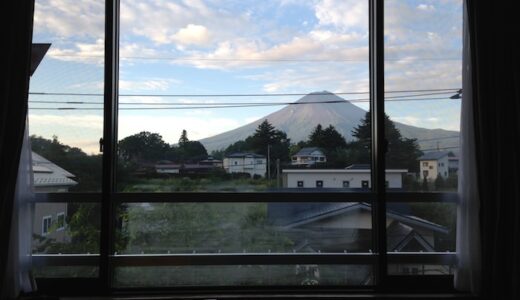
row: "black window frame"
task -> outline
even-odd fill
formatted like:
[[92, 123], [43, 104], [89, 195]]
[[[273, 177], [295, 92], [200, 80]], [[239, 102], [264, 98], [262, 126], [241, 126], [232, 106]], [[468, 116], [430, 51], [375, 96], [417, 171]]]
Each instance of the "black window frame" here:
[[[136, 193], [117, 193], [116, 186], [119, 54], [119, 0], [105, 0], [104, 115], [102, 192], [98, 193], [53, 193], [36, 195], [35, 202], [101, 203], [100, 255], [69, 255], [65, 256], [45, 255], [33, 255], [33, 265], [38, 266], [98, 266], [100, 275], [96, 278], [36, 278], [40, 291], [58, 295], [104, 295], [117, 293], [152, 292], [183, 293], [192, 292], [198, 294], [205, 292], [276, 293], [283, 291], [289, 293], [311, 293], [324, 291], [335, 293], [416, 292], [454, 292], [452, 275], [424, 275], [416, 276], [388, 275], [388, 264], [424, 263], [456, 265], [457, 260], [454, 253], [416, 253], [412, 254], [386, 253], [386, 203], [418, 202], [459, 203], [457, 193], [386, 192], [385, 183], [384, 92], [384, 0], [369, 0], [369, 33], [370, 91], [370, 112], [372, 120], [372, 144], [371, 185], [368, 192], [356, 193], [302, 193], [288, 199], [287, 193], [232, 193], [208, 194], [186, 193], [164, 194]], [[374, 246], [371, 255], [342, 254], [326, 255], [321, 254], [311, 255], [288, 254], [257, 256], [246, 255], [232, 258], [222, 258], [215, 255], [193, 255], [180, 259], [174, 256], [142, 257], [133, 257], [114, 254], [113, 243], [116, 224], [115, 214], [117, 206], [122, 203], [157, 202], [170, 201], [173, 194], [176, 202], [197, 201], [214, 202], [321, 202], [326, 196], [328, 202], [348, 202], [351, 198], [372, 204], [372, 227]], [[205, 264], [209, 262], [239, 264], [344, 264], [365, 262], [373, 265], [375, 282], [372, 286], [298, 287], [233, 287], [229, 289], [212, 287], [178, 288], [161, 288], [117, 289], [113, 287], [113, 271], [116, 266], [164, 265], [179, 265], [183, 260], [195, 264]]]

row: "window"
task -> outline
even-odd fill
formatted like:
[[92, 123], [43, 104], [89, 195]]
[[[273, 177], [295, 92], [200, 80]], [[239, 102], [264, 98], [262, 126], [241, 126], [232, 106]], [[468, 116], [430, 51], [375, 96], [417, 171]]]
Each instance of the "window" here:
[[41, 231], [43, 236], [44, 236], [50, 233], [52, 224], [52, 216], [44, 216], [42, 219], [42, 231]]
[[[458, 69], [460, 5], [450, 0], [435, 9], [418, 1], [385, 1], [386, 24], [383, 32], [369, 26], [369, 0], [340, 1], [336, 6], [326, 1], [267, 3], [224, 1], [173, 1], [169, 2], [121, 0], [119, 41], [112, 39], [111, 25], [104, 23], [104, 1], [79, 1], [77, 9], [57, 9], [51, 1], [36, 0], [35, 41], [53, 43], [48, 55], [31, 80], [30, 119], [41, 144], [33, 143], [34, 151], [67, 172], [61, 173], [69, 191], [92, 192], [64, 195], [42, 187], [37, 205], [43, 215], [60, 213], [55, 226], [64, 229], [55, 240], [35, 246], [35, 260], [54, 272], [39, 272], [38, 278], [52, 275], [61, 265], [76, 264], [64, 277], [93, 278], [112, 288], [217, 288], [293, 286], [298, 289], [303, 285], [376, 288], [388, 277], [406, 287], [406, 279], [391, 276], [407, 273], [420, 281], [416, 266], [430, 264], [440, 277], [450, 276], [454, 261], [454, 215], [457, 199], [455, 177], [442, 187], [424, 179], [435, 166], [420, 159], [432, 159], [437, 149], [458, 147], [458, 100], [445, 100], [460, 88]], [[297, 153], [304, 153], [324, 138], [332, 138], [327, 156], [300, 156], [307, 164], [292, 165]], [[369, 36], [385, 41], [385, 61], [369, 55]], [[384, 166], [379, 163], [384, 153], [372, 153], [372, 149], [380, 149], [387, 130], [391, 139]], [[60, 153], [79, 154], [81, 161], [68, 160], [59, 166]], [[42, 159], [39, 176], [47, 174], [50, 165]], [[370, 84], [385, 66], [384, 81]], [[78, 14], [94, 18], [86, 27]], [[42, 222], [42, 233], [52, 227], [51, 220]], [[58, 26], [51, 20], [63, 20], [75, 26]], [[383, 193], [390, 183], [400, 193]], [[50, 146], [64, 150], [48, 157]], [[113, 52], [120, 53], [117, 62], [111, 59]], [[70, 29], [85, 27], [85, 33]], [[70, 236], [84, 237], [81, 243]], [[400, 18], [402, 13], [417, 18]], [[370, 109], [384, 102], [380, 110]], [[85, 168], [91, 161], [97, 168]], [[52, 255], [66, 252], [66, 258]], [[348, 237], [338, 243], [337, 236]], [[381, 249], [384, 240], [389, 248]], [[385, 124], [384, 130], [374, 124]]]
[[61, 212], [57, 214], [56, 221], [56, 230], [59, 231], [64, 230], [65, 228], [65, 213], [63, 212]]

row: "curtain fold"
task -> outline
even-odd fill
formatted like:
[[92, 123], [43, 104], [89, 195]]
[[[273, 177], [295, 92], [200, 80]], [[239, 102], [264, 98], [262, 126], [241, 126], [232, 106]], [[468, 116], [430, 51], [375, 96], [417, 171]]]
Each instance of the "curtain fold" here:
[[520, 152], [517, 145], [520, 140], [520, 49], [518, 41], [520, 34], [520, 20], [514, 1], [467, 1], [469, 31], [472, 44], [472, 93], [475, 123], [476, 163], [478, 167], [478, 187], [480, 203], [480, 214], [482, 262], [482, 294], [484, 298], [495, 299], [520, 299]]
[[475, 141], [475, 128], [473, 104], [472, 63], [471, 54], [472, 47], [469, 29], [467, 5], [464, 2], [463, 34], [462, 86], [463, 90], [461, 108], [461, 125], [460, 152], [458, 192], [460, 201], [457, 213], [457, 226], [456, 249], [458, 260], [458, 265], [455, 274], [455, 278], [454, 285], [457, 290], [469, 292], [476, 294], [480, 293], [481, 264], [480, 225], [479, 215], [480, 207], [478, 188], [478, 170], [476, 162]]
[[23, 1], [2, 1], [0, 5], [0, 18], [5, 20], [0, 28], [2, 39], [1, 71], [4, 79], [0, 82], [0, 177], [3, 181], [0, 185], [0, 298], [9, 287], [6, 283], [13, 274], [7, 273], [8, 255], [10, 251], [10, 244], [13, 220], [13, 212], [17, 177], [27, 114], [29, 82], [31, 57], [34, 0], [25, 0]]
[[33, 186], [32, 155], [28, 131], [28, 126], [26, 125], [18, 172], [15, 196], [15, 201], [13, 207], [13, 217], [11, 227], [11, 234], [9, 244], [8, 265], [7, 263], [6, 273], [12, 276], [6, 276], [3, 299], [14, 299], [21, 293], [27, 293], [32, 292], [35, 288], [31, 271], [32, 267], [31, 250], [32, 252], [33, 212], [34, 197]]

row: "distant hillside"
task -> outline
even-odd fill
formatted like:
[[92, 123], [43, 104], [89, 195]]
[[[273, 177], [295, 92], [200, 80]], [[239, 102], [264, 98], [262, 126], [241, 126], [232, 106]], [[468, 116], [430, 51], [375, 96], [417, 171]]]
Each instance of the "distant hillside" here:
[[[210, 151], [224, 149], [229, 145], [239, 140], [244, 139], [253, 133], [259, 124], [266, 119], [277, 128], [285, 132], [293, 143], [305, 140], [318, 123], [325, 127], [332, 125], [349, 141], [353, 140], [352, 131], [360, 122], [365, 117], [366, 111], [339, 97], [333, 93], [324, 92], [310, 93], [296, 102], [302, 105], [289, 105], [256, 121], [243, 126], [199, 141]], [[428, 129], [406, 125], [401, 123], [395, 122], [396, 126], [401, 132], [403, 136], [410, 138], [417, 138], [422, 149], [431, 149], [437, 147], [437, 141], [441, 147], [453, 147], [458, 146], [458, 138], [442, 139], [439, 138], [458, 136], [459, 132], [440, 129]], [[325, 101], [343, 101], [340, 103], [312, 103], [315, 102], [323, 102]], [[302, 104], [310, 102], [312, 104]], [[428, 140], [423, 142], [420, 140]]]

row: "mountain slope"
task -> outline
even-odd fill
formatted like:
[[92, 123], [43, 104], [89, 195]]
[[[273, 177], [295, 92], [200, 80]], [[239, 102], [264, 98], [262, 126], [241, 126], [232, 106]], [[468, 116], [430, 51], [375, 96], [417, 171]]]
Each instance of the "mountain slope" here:
[[[256, 121], [243, 126], [199, 141], [205, 146], [208, 151], [224, 149], [229, 145], [239, 140], [242, 140], [251, 135], [262, 121], [266, 119], [274, 126], [278, 129], [284, 131], [293, 143], [306, 140], [312, 130], [319, 124], [325, 127], [332, 125], [349, 141], [353, 140], [352, 131], [360, 122], [365, 117], [366, 111], [339, 97], [333, 93], [323, 92], [309, 94], [297, 101], [301, 105], [289, 105]], [[441, 129], [428, 129], [416, 127], [395, 122], [396, 127], [400, 130], [403, 136], [420, 140], [429, 140], [431, 141], [419, 142], [422, 149], [427, 149], [436, 148], [438, 141], [433, 139], [460, 135], [455, 131], [449, 131]], [[441, 147], [452, 147], [458, 145], [458, 139], [440, 139]], [[341, 101], [341, 103], [313, 103], [325, 101]]]

